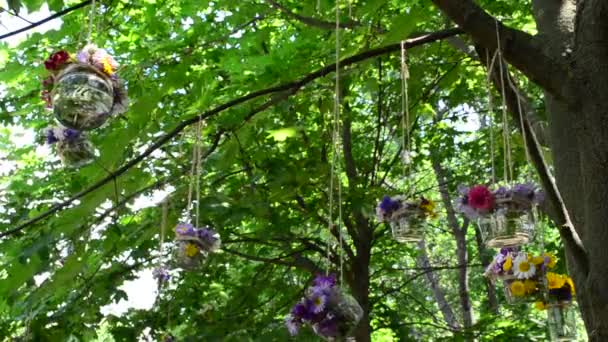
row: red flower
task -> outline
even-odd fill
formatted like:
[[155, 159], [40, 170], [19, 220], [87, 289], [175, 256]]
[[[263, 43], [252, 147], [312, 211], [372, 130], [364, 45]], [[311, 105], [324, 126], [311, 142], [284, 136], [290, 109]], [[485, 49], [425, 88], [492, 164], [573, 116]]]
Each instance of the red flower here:
[[468, 196], [468, 205], [474, 209], [481, 211], [488, 211], [492, 210], [494, 206], [495, 200], [493, 195], [487, 187], [483, 185], [477, 185], [469, 189]]
[[70, 57], [68, 52], [62, 50], [52, 54], [44, 63], [46, 69], [49, 70], [57, 70], [57, 69], [68, 61]]

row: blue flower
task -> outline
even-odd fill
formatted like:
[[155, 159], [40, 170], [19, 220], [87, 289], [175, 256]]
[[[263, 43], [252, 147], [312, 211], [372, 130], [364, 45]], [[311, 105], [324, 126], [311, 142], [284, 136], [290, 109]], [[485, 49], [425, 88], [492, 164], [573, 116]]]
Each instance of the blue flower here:
[[180, 235], [189, 236], [195, 236], [196, 232], [192, 224], [184, 223], [180, 223], [176, 226], [175, 230], [176, 234]]
[[313, 313], [318, 314], [324, 311], [325, 308], [328, 301], [328, 296], [322, 291], [318, 291], [320, 292], [314, 292], [311, 297], [310, 299], [312, 303], [311, 305], [311, 309]]
[[328, 315], [325, 319], [318, 323], [315, 330], [318, 334], [324, 337], [337, 337], [339, 332], [339, 320], [336, 316]]
[[286, 317], [285, 322], [287, 328], [291, 336], [293, 336], [297, 335], [302, 324], [301, 320], [298, 319], [290, 315]]
[[78, 139], [81, 135], [81, 132], [74, 129], [69, 128], [65, 128], [63, 132], [63, 136], [64, 136], [66, 140], [71, 141]]
[[323, 290], [331, 288], [336, 285], [336, 277], [334, 274], [330, 274], [326, 276], [321, 275], [317, 275], [315, 279], [313, 281], [313, 291], [318, 290], [324, 291]]
[[54, 131], [54, 129], [50, 128], [48, 129], [46, 129], [46, 143], [49, 144], [53, 144], [59, 141], [59, 139], [55, 136]]
[[379, 207], [385, 214], [389, 215], [400, 208], [401, 206], [401, 202], [396, 200], [394, 200], [389, 196], [385, 195], [379, 205]]

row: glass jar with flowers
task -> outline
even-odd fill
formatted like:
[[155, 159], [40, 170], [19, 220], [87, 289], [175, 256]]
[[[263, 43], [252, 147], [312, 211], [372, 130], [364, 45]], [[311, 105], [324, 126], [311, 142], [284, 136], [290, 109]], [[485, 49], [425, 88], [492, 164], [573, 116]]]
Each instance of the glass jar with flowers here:
[[175, 227], [176, 237], [176, 250], [175, 255], [177, 264], [185, 270], [194, 270], [199, 269], [204, 266], [208, 258], [209, 254], [216, 252], [221, 246], [220, 235], [208, 227], [197, 228], [190, 224], [184, 223], [180, 223]]
[[407, 200], [402, 196], [393, 196], [395, 197], [384, 196], [383, 200], [379, 203], [376, 209], [378, 220], [382, 222], [388, 222], [391, 227], [393, 238], [399, 242], [415, 242], [423, 239], [428, 223], [428, 218], [436, 217], [434, 202], [423, 197], [416, 200]]
[[291, 313], [287, 316], [285, 320], [287, 328], [290, 334], [294, 336], [298, 333], [301, 326], [305, 323], [311, 326], [314, 332], [319, 336], [328, 341], [344, 341], [352, 332], [359, 322], [363, 315], [363, 310], [355, 299], [336, 285], [336, 279], [334, 275], [324, 276], [320, 275], [314, 279], [313, 284], [306, 292], [305, 297], [292, 308]]
[[555, 267], [555, 257], [549, 254], [545, 254], [542, 256], [536, 256], [520, 251], [515, 247], [507, 247], [500, 250], [486, 270], [484, 275], [493, 281], [500, 280], [503, 284], [506, 301], [510, 304], [518, 304], [530, 302], [534, 302], [538, 296], [542, 294], [543, 282], [543, 277], [547, 269]]
[[56, 119], [64, 126], [79, 130], [92, 130], [104, 124], [111, 115], [122, 113], [126, 110], [128, 100], [124, 84], [115, 73], [118, 65], [109, 53], [92, 45], [88, 45], [74, 57], [65, 51], [59, 51], [51, 55], [44, 64], [51, 75], [43, 81], [43, 87], [42, 98], [47, 102], [47, 107], [52, 108]]
[[465, 215], [469, 219], [478, 223], [484, 239], [487, 246], [495, 248], [524, 245], [529, 242], [534, 229], [534, 224], [532, 218], [532, 212], [533, 206], [538, 205], [544, 198], [543, 192], [532, 184], [517, 184], [510, 188], [500, 187], [494, 192], [484, 185], [478, 185], [468, 188], [460, 187], [459, 191], [461, 195], [456, 206], [457, 210]]
[[86, 137], [84, 133], [73, 129], [59, 126], [55, 127], [46, 128], [46, 140], [47, 144], [54, 144], [58, 155], [64, 164], [69, 167], [81, 167], [90, 163], [95, 159], [96, 155], [95, 149], [90, 141]]
[[536, 308], [542, 310], [547, 310], [547, 319], [550, 337], [552, 341], [575, 341], [577, 336], [576, 331], [576, 311], [572, 301], [575, 294], [575, 288], [572, 279], [566, 275], [564, 275], [548, 272], [546, 276], [546, 284], [547, 292], [545, 296], [535, 304]]

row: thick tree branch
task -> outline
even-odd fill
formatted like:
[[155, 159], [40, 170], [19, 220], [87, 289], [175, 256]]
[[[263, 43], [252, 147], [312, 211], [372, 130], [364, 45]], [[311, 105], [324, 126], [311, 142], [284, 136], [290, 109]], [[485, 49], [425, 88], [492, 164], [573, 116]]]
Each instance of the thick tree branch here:
[[81, 8], [90, 4], [92, 0], [87, 0], [73, 6], [60, 11], [46, 18], [36, 22], [32, 23], [32, 24], [17, 30], [0, 35], [0, 40], [24, 32], [41, 25], [49, 21], [60, 17], [71, 12]]
[[[528, 153], [532, 163], [538, 174], [546, 194], [546, 199], [553, 208], [549, 213], [558, 226], [561, 237], [565, 245], [571, 252], [579, 268], [583, 274], [587, 274], [589, 267], [589, 260], [583, 244], [574, 228], [567, 209], [552, 175], [551, 174], [545, 160], [538, 140], [530, 123], [525, 115], [519, 115], [518, 96], [520, 96], [508, 83], [515, 84], [505, 64], [503, 66], [505, 82], [500, 81], [500, 68], [498, 64], [503, 62], [499, 59], [491, 73], [492, 80], [496, 88], [501, 92], [503, 82], [505, 86], [505, 91], [504, 91], [507, 107], [512, 117], [526, 142]], [[476, 48], [481, 60], [486, 60], [488, 50], [477, 47]]]
[[494, 51], [498, 48], [498, 35], [500, 39], [500, 47], [503, 57], [521, 71], [533, 81], [555, 96], [561, 98], [566, 98], [569, 73], [566, 65], [547, 56], [541, 48], [542, 43], [527, 33], [506, 26], [483, 10], [471, 0], [433, 0], [434, 4], [457, 24], [477, 42], [489, 50]]
[[[284, 92], [288, 96], [294, 93], [307, 84], [317, 79], [335, 71], [335, 64], [331, 64], [303, 77], [299, 80], [253, 92], [225, 103], [199, 115], [194, 116], [181, 122], [172, 130], [161, 137], [142, 153], [125, 164], [111, 174], [85, 189], [79, 192], [67, 200], [54, 206], [47, 211], [24, 222], [11, 229], [0, 233], [0, 238], [14, 234], [33, 224], [38, 222], [67, 207], [75, 201], [100, 188], [126, 172], [169, 141], [187, 127], [201, 120], [205, 120], [227, 109], [257, 98], [274, 93]], [[343, 67], [385, 54], [400, 50], [400, 44], [393, 44], [387, 46], [371, 50], [346, 58], [339, 63]], [[428, 34], [407, 40], [405, 44], [406, 48], [410, 48], [456, 35], [463, 31], [457, 29], [449, 29]], [[247, 116], [245, 121], [286, 97], [284, 95], [269, 101], [250, 112]]]
[[[273, 0], [266, 0], [272, 7], [282, 12], [288, 17], [295, 19], [307, 25], [323, 29], [330, 30], [334, 30], [336, 27], [336, 23], [332, 22], [329, 22], [310, 17], [303, 16], [293, 12], [289, 9]], [[340, 28], [346, 28], [353, 29], [362, 25], [358, 22], [354, 21], [349, 21], [347, 22], [340, 22], [339, 25]]]

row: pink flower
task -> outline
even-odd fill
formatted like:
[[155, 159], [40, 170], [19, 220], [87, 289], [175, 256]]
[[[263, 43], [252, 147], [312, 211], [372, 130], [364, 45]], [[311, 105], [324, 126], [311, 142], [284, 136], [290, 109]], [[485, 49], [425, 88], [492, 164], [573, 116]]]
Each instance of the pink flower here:
[[494, 208], [495, 200], [493, 195], [487, 187], [483, 185], [477, 185], [469, 189], [468, 196], [468, 205], [473, 208], [480, 211], [486, 212], [490, 211]]

